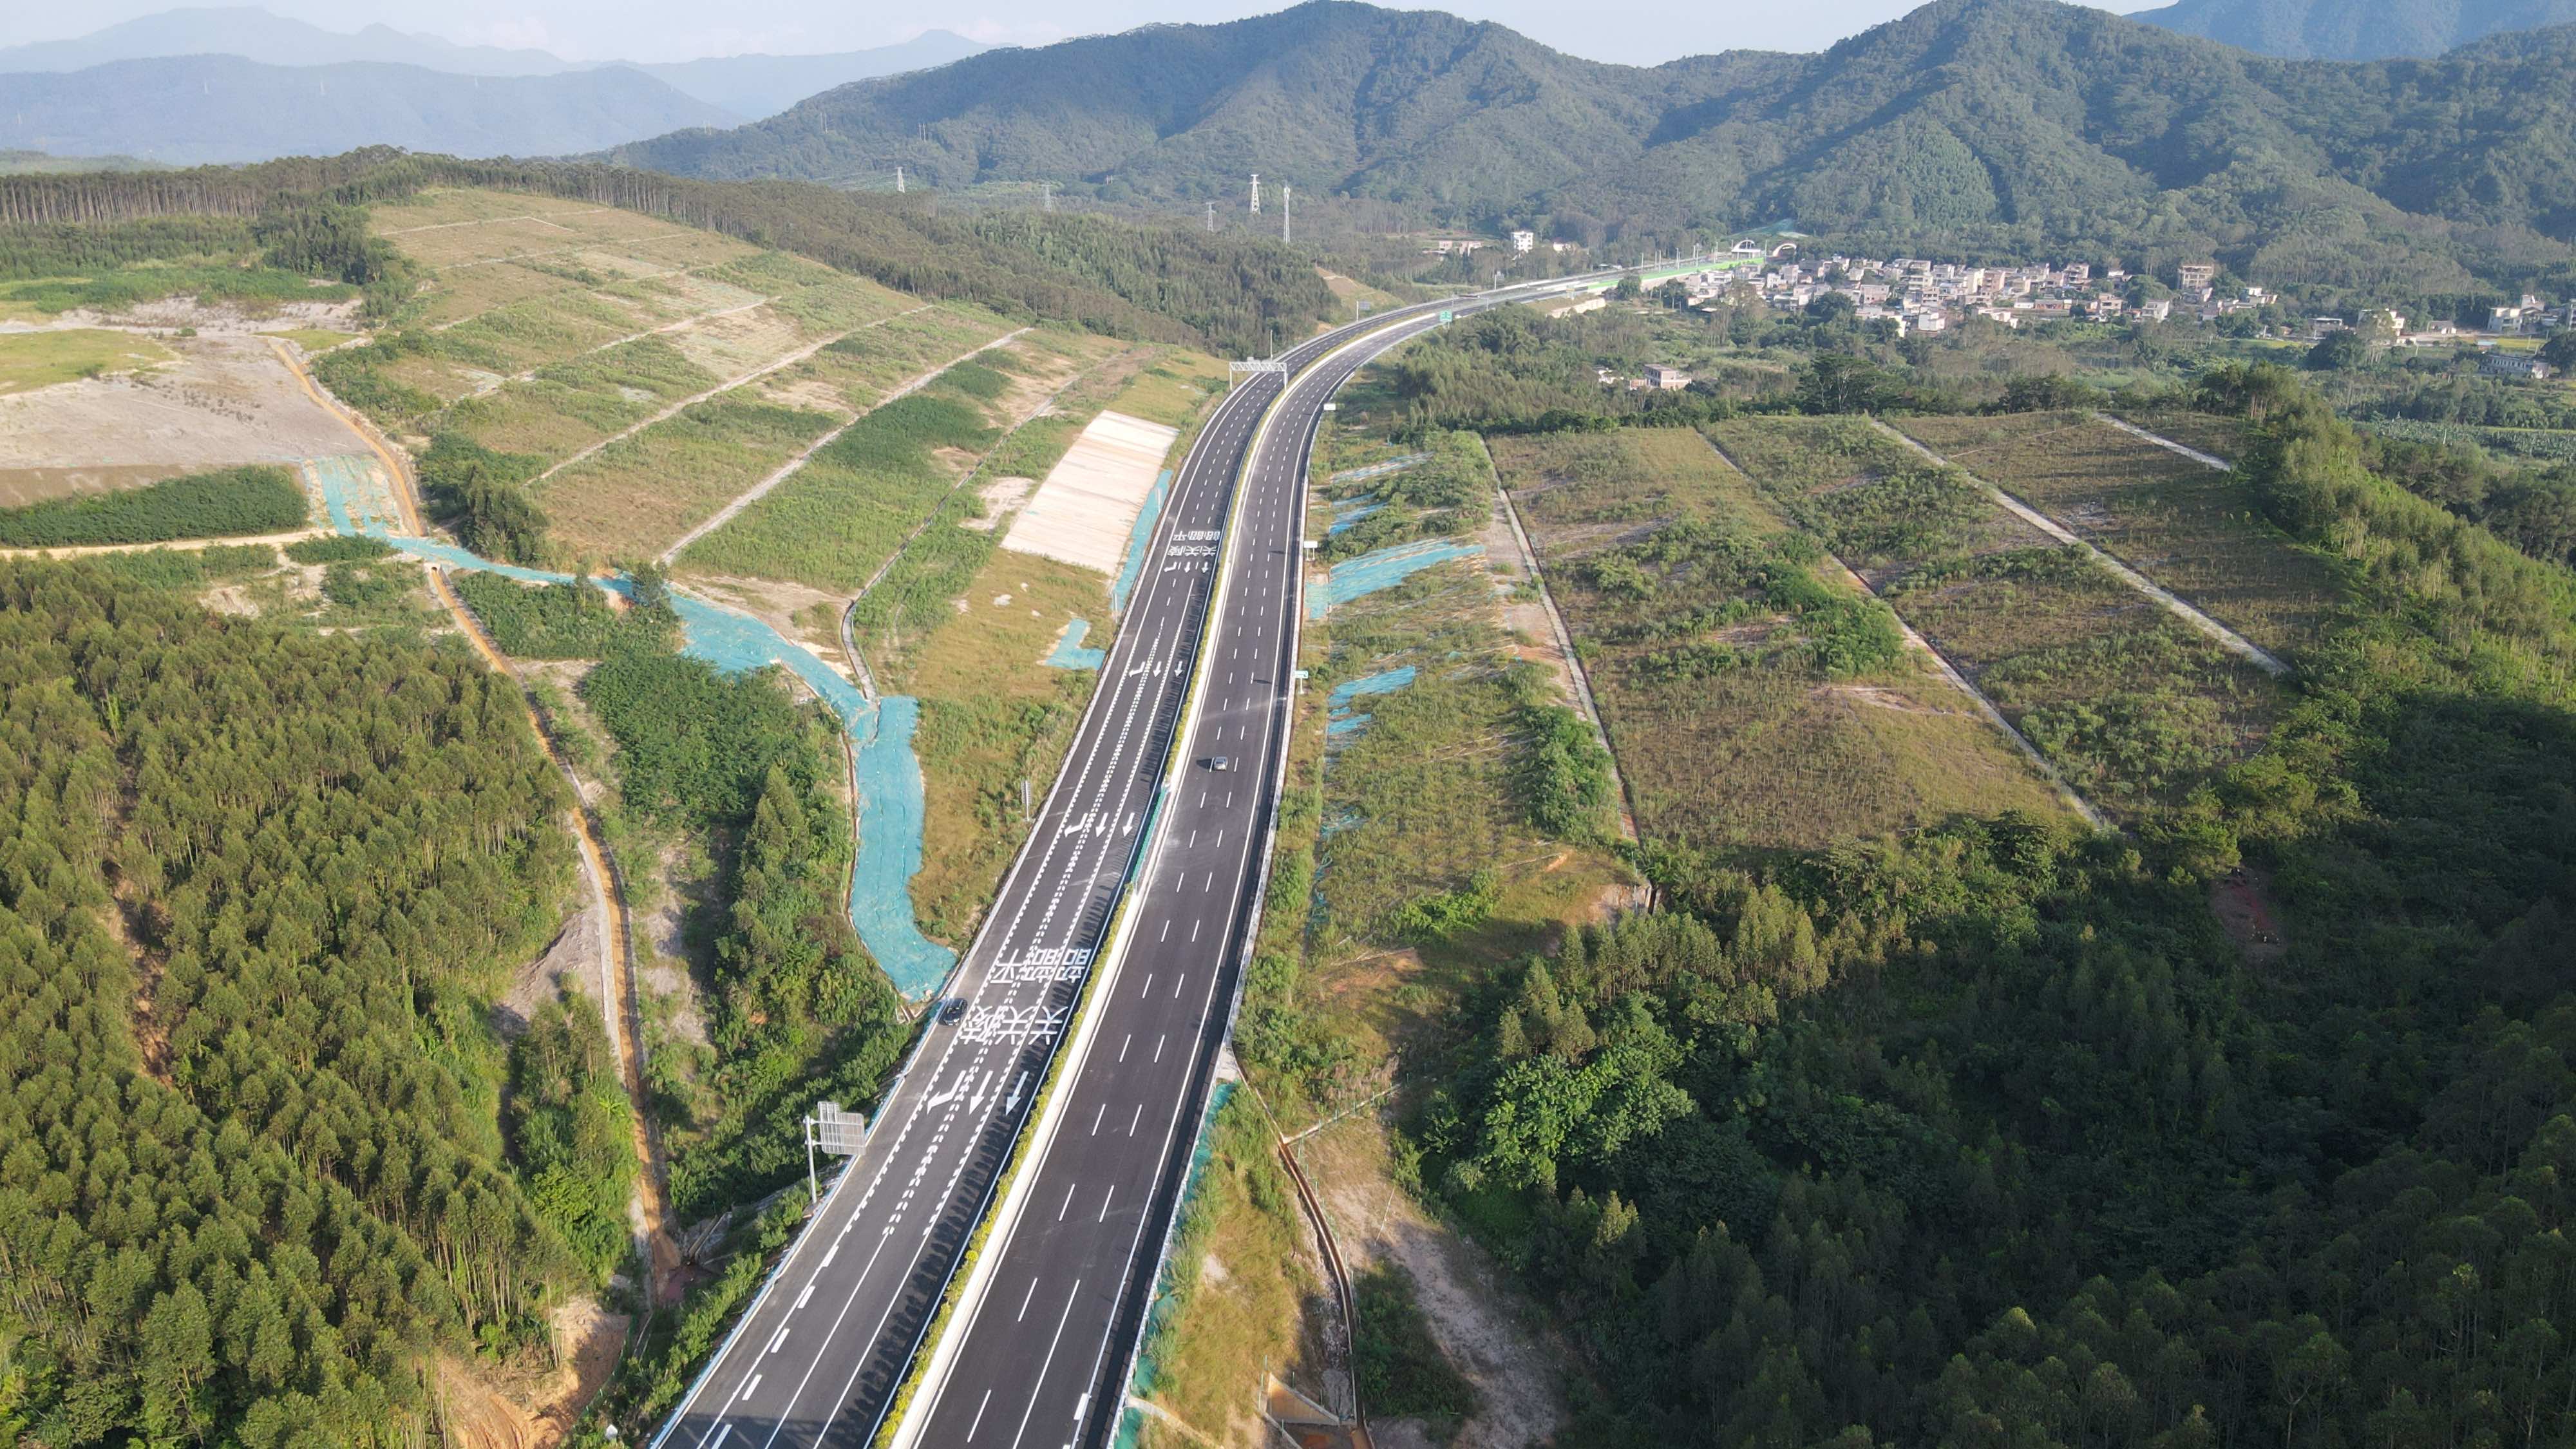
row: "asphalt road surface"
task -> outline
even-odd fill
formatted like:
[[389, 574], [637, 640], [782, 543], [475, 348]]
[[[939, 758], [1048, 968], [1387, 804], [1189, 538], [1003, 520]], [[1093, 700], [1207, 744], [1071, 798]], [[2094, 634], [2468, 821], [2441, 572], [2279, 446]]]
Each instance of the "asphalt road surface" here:
[[[1058, 1089], [1071, 1093], [1019, 1224], [984, 1250], [1002, 1255], [990, 1294], [945, 1330], [961, 1339], [948, 1372], [925, 1387], [905, 1421], [921, 1445], [1055, 1445], [1105, 1439], [1121, 1401], [1106, 1377], [1124, 1369], [1180, 1174], [1223, 1034], [1270, 806], [1271, 762], [1285, 745], [1307, 449], [1327, 397], [1365, 358], [1437, 321], [1432, 307], [1391, 312], [1308, 341], [1284, 354], [1291, 392], [1248, 469], [1244, 459], [1282, 378], [1251, 374], [1223, 399], [1187, 457], [1148, 547], [1153, 551], [1060, 776], [949, 990], [969, 1003], [961, 1021], [933, 1026], [809, 1224], [724, 1347], [653, 1442], [655, 1449], [855, 1449], [871, 1441], [995, 1185], [1125, 888], [1155, 830], [1163, 834], [1132, 909], [1137, 921], [1084, 1060]], [[1221, 546], [1234, 569], [1205, 692], [1181, 742], [1191, 758], [1175, 797], [1156, 803], [1211, 604]], [[1316, 359], [1376, 328], [1376, 340], [1313, 370]], [[1238, 530], [1225, 536], [1238, 475], [1248, 488]], [[1460, 312], [1528, 293], [1517, 290], [1448, 304]]]

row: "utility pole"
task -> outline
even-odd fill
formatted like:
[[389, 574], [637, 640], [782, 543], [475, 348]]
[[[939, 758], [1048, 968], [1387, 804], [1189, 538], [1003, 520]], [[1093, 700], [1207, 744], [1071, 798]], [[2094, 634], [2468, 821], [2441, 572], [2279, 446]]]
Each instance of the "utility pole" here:
[[1293, 198], [1293, 186], [1283, 182], [1282, 188], [1281, 207], [1283, 244], [1293, 244], [1293, 235], [1291, 221], [1291, 205]]
[[1249, 206], [1249, 215], [1256, 217], [1260, 215], [1261, 209], [1260, 179], [1257, 172], [1251, 174]]

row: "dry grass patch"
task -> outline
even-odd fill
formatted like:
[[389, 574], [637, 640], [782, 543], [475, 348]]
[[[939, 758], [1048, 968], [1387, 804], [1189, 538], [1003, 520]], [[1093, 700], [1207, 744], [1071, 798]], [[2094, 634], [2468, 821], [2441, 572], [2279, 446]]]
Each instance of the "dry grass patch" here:
[[[1882, 434], [1873, 450], [1852, 418], [1745, 418], [1710, 429], [1772, 499], [1845, 558], [1867, 557], [1882, 595], [1996, 704], [2081, 793], [2132, 820], [2164, 810], [2259, 740], [2284, 703], [2284, 686], [2207, 639], [2077, 550], [2048, 542], [1952, 470], [1933, 467]], [[2009, 448], [2045, 447], [2056, 436], [2020, 419]]]
[[[1882, 649], [1860, 668], [1818, 666], [1809, 637], [1835, 610], [1800, 615], [1776, 602], [1783, 588], [1760, 582], [1761, 570], [1798, 569], [1792, 521], [1693, 431], [1629, 429], [1618, 433], [1492, 439], [1496, 461], [1523, 510], [1550, 587], [1587, 663], [1640, 830], [1652, 839], [1716, 850], [1801, 850], [1919, 827], [1954, 814], [2020, 809], [2045, 816], [2062, 808], [2053, 788], [1916, 652]], [[1741, 541], [1676, 564], [1658, 538], [1674, 528]], [[1795, 589], [1825, 588], [1847, 608], [1866, 608], [1848, 582], [1828, 566]], [[1730, 552], [1760, 563], [1728, 570], [1715, 561]]]
[[2046, 414], [2010, 419], [1927, 418], [1902, 420], [1898, 426], [1955, 462], [2007, 491], [2269, 650], [2294, 652], [2317, 638], [2338, 594], [2331, 564], [2294, 544], [2264, 517], [2249, 485], [2235, 474], [2215, 470], [2086, 415]]

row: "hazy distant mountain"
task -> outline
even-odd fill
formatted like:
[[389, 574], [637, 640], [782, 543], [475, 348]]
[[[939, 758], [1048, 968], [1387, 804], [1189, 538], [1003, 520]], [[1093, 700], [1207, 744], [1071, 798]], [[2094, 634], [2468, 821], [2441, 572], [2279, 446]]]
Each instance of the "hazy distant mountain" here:
[[2436, 56], [2491, 34], [2576, 23], [2576, 0], [2181, 0], [2174, 5], [2130, 13], [2133, 19], [2274, 56], [2350, 60]]
[[[228, 55], [276, 66], [308, 66], [355, 62], [406, 64], [461, 75], [489, 77], [540, 76], [603, 68], [594, 64], [570, 62], [542, 50], [468, 46], [375, 24], [348, 35], [248, 6], [177, 9], [124, 22], [75, 39], [0, 47], [0, 72], [69, 72], [123, 60], [198, 55]], [[945, 30], [933, 30], [901, 44], [820, 55], [750, 54], [667, 63], [614, 62], [653, 76], [683, 93], [745, 120], [768, 117], [810, 96], [846, 83], [947, 64], [988, 48]]]
[[363, 63], [281, 68], [220, 54], [120, 61], [73, 72], [0, 74], [0, 149], [29, 149], [58, 156], [121, 154], [174, 165], [335, 153], [373, 144], [467, 156], [537, 156], [589, 151], [673, 128], [730, 120], [726, 114], [651, 77], [620, 67], [532, 77], [465, 77], [404, 65]]
[[759, 119], [774, 115], [809, 97], [851, 82], [940, 66], [983, 52], [989, 48], [942, 29], [896, 45], [823, 55], [778, 55], [752, 54], [669, 63], [628, 63], [690, 95], [745, 118]]
[[408, 64], [467, 76], [550, 76], [576, 67], [544, 51], [458, 45], [436, 37], [403, 33], [378, 23], [351, 34], [336, 32], [250, 6], [175, 9], [119, 23], [78, 38], [0, 48], [0, 72], [73, 71], [122, 60], [195, 55], [231, 55], [271, 65], [304, 66], [356, 62]]

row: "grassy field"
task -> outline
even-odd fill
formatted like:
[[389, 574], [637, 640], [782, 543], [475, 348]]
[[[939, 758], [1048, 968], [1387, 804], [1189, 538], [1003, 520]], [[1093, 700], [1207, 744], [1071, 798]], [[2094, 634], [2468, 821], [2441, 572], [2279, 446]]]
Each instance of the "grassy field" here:
[[2325, 560], [2296, 546], [2264, 518], [2250, 488], [2233, 473], [2221, 472], [2082, 414], [2051, 413], [1995, 418], [1950, 417], [1903, 419], [1896, 425], [1961, 467], [1995, 484], [2267, 649], [2292, 654], [2317, 638], [2337, 595], [2333, 570]]
[[2244, 419], [2230, 416], [2180, 411], [2139, 412], [2127, 417], [2127, 421], [2184, 445], [2231, 462], [2237, 460], [2247, 447], [2247, 427]]
[[1522, 508], [1553, 592], [1588, 664], [1641, 831], [1648, 839], [1724, 851], [1803, 849], [1925, 825], [1954, 814], [2020, 809], [2044, 815], [2060, 809], [2054, 789], [1918, 652], [1882, 646], [1830, 654], [1819, 649], [1863, 618], [1861, 592], [1700, 436], [1682, 429], [1492, 439], [1496, 459]]
[[1094, 672], [1059, 669], [1040, 664], [1072, 617], [1089, 619], [1096, 636], [1106, 634], [1106, 583], [1099, 574], [1051, 560], [995, 550], [962, 599], [964, 606], [919, 654], [902, 687], [922, 700], [914, 745], [925, 776], [924, 865], [910, 884], [917, 918], [926, 934], [963, 948], [1029, 827], [1021, 806], [1020, 781], [1028, 780], [1033, 802], [1048, 790], [1095, 683]]
[[131, 372], [173, 360], [172, 352], [146, 336], [107, 329], [82, 328], [0, 335], [0, 396], [80, 379]]
[[2284, 686], [2199, 635], [2099, 566], [2028, 528], [1951, 471], [1933, 468], [1889, 437], [1867, 441], [1865, 422], [1847, 418], [1764, 417], [1716, 423], [1709, 435], [1747, 469], [1766, 497], [1848, 561], [1866, 558], [1873, 583], [1904, 617], [1987, 694], [2085, 795], [2116, 814], [2136, 818], [2174, 803], [2218, 766], [2248, 750], [2281, 708]]

